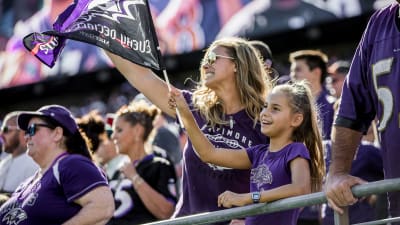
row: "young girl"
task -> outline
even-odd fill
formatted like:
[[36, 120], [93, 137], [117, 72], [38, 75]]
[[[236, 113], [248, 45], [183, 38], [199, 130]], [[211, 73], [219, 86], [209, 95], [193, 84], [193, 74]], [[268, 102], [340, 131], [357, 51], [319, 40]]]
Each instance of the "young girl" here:
[[[180, 92], [174, 89], [170, 92], [169, 105], [172, 109], [177, 107], [181, 114], [184, 125], [192, 143], [198, 155], [203, 161], [226, 167], [241, 169], [251, 169], [250, 186], [250, 193], [237, 193], [226, 191], [218, 196], [218, 205], [225, 207], [241, 206], [261, 202], [269, 202], [284, 198], [306, 194], [320, 190], [325, 170], [323, 156], [321, 136], [317, 122], [317, 114], [309, 87], [303, 82], [280, 85], [273, 88], [267, 98], [263, 109], [260, 114], [261, 132], [270, 138], [270, 144], [258, 145], [240, 150], [234, 150], [215, 148], [202, 133], [196, 123], [184, 98]], [[246, 219], [246, 224], [267, 224], [265, 223], [288, 225], [296, 225], [299, 213], [299, 208], [285, 211], [248, 217]]]

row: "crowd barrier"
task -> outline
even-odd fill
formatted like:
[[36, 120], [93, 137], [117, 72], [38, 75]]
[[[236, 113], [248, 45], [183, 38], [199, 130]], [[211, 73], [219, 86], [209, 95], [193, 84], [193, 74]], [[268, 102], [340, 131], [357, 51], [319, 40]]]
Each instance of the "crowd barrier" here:
[[[201, 213], [188, 216], [148, 223], [147, 225], [180, 225], [185, 224], [189, 225], [198, 224], [206, 224], [218, 222], [255, 215], [280, 211], [325, 203], [327, 202], [326, 197], [324, 192], [319, 192], [305, 195], [287, 198], [268, 203], [261, 203], [227, 209], [211, 212]], [[380, 194], [390, 192], [400, 191], [400, 178], [388, 179], [355, 186], [352, 189], [353, 194], [358, 197], [368, 196], [372, 194]], [[335, 225], [349, 225], [348, 218], [347, 208], [344, 208], [345, 213], [341, 215], [335, 213], [334, 217]], [[395, 218], [390, 218], [362, 223], [356, 225], [366, 225], [385, 224], [392, 222], [400, 221], [400, 217]]]

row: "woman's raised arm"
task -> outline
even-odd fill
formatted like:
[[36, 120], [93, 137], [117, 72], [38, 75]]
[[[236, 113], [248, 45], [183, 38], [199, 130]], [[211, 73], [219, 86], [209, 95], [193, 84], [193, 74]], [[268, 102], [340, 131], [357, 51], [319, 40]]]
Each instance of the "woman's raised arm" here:
[[114, 64], [115, 66], [128, 81], [135, 88], [142, 93], [154, 104], [164, 112], [173, 117], [175, 117], [175, 111], [170, 109], [168, 105], [168, 96], [169, 90], [166, 82], [160, 78], [150, 69], [141, 66], [131, 62], [119, 56], [106, 51], [107, 54]]

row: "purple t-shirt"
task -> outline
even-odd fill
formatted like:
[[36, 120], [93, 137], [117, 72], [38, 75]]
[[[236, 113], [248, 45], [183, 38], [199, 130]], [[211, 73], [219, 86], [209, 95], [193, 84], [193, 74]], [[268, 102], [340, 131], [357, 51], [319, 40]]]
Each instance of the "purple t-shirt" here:
[[[375, 12], [371, 18], [361, 40], [354, 56], [350, 70], [343, 87], [342, 98], [338, 114], [339, 116], [335, 122], [338, 126], [342, 126], [361, 131], [366, 131], [376, 115], [379, 120], [378, 127], [381, 139], [382, 155], [385, 174], [385, 178], [400, 178], [400, 141], [399, 136], [400, 130], [399, 123], [400, 101], [400, 36], [398, 16], [399, 4], [391, 4], [391, 5]], [[392, 216], [400, 216], [400, 192], [390, 192], [390, 204]]]
[[56, 160], [50, 168], [45, 172], [41, 178], [38, 171], [33, 177], [27, 179], [24, 183], [19, 186], [8, 201], [1, 206], [0, 210], [0, 224], [5, 225], [60, 225], [78, 213], [82, 207], [74, 202], [74, 201], [97, 187], [107, 185], [106, 178], [99, 168], [94, 165], [89, 159], [77, 154], [67, 155], [58, 161]]
[[[239, 193], [244, 193], [249, 192], [249, 170], [240, 170], [221, 167], [203, 162], [196, 154], [190, 141], [190, 139], [184, 149], [183, 163], [182, 193], [178, 202], [174, 216], [180, 216], [189, 215], [202, 212], [209, 212], [224, 209], [217, 206], [217, 196], [227, 190]], [[235, 149], [244, 149], [254, 145], [269, 143], [269, 139], [260, 132], [260, 123], [253, 127], [253, 121], [244, 110], [234, 114], [226, 115], [228, 120], [232, 121], [232, 125], [220, 126], [213, 130], [199, 113], [197, 110], [192, 112], [201, 130], [215, 147]], [[192, 94], [184, 90], [183, 94], [193, 111], [191, 98]]]
[[[247, 152], [252, 165], [250, 181], [250, 192], [268, 190], [282, 186], [291, 183], [292, 179], [291, 177], [290, 162], [294, 159], [300, 157], [310, 160], [310, 156], [308, 150], [304, 144], [295, 142], [288, 145], [279, 151], [275, 152], [268, 152], [269, 145], [258, 145], [247, 149]], [[300, 209], [292, 209], [290, 210], [282, 211], [273, 213], [263, 214], [246, 218], [246, 225], [266, 224], [266, 221], [274, 221], [270, 224], [279, 225], [296, 225]]]

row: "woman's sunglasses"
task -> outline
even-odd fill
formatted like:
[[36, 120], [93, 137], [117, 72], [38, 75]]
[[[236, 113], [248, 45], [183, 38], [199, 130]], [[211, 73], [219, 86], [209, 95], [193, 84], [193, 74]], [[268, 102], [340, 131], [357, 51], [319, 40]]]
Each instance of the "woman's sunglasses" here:
[[29, 137], [33, 137], [35, 134], [37, 130], [37, 127], [46, 127], [50, 129], [54, 129], [54, 127], [47, 124], [38, 124], [34, 123], [28, 126], [26, 132], [25, 130], [25, 135], [28, 135]]
[[1, 132], [5, 134], [10, 132], [11, 131], [15, 130], [19, 130], [18, 126], [16, 126], [8, 125], [10, 126], [6, 125], [1, 128]]
[[217, 54], [211, 51], [207, 53], [203, 59], [202, 64], [203, 65], [207, 65], [205, 64], [212, 65], [213, 65], [217, 59], [218, 58], [224, 58], [234, 60], [235, 58], [228, 56], [221, 55], [217, 55]]

